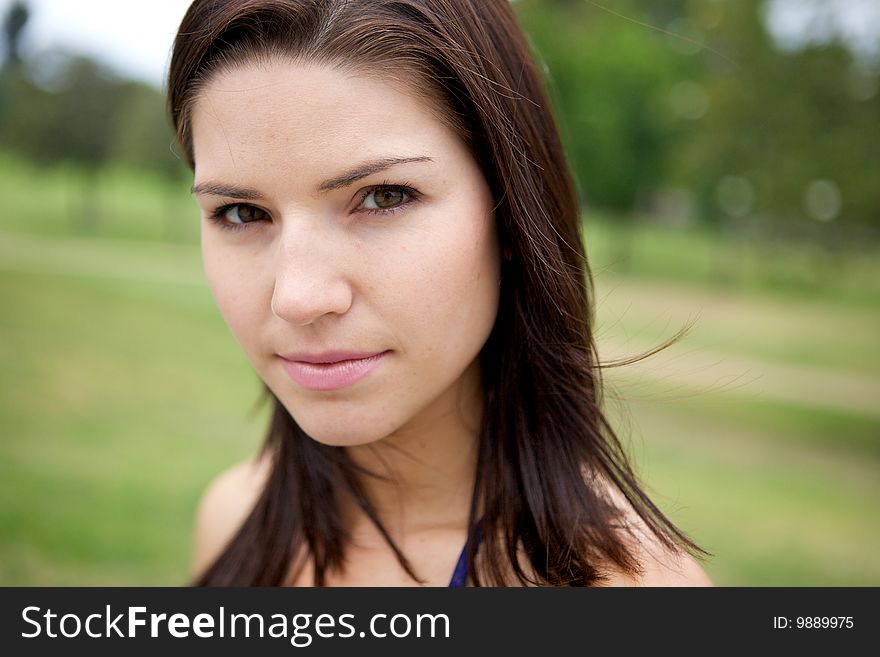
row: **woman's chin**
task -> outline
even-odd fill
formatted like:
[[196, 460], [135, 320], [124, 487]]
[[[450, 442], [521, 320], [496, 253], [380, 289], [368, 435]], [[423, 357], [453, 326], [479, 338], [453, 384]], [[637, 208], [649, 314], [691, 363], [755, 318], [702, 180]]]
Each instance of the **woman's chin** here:
[[356, 430], [346, 431], [324, 430], [320, 429], [309, 431], [304, 429], [307, 435], [316, 442], [331, 447], [353, 447], [365, 445], [381, 440], [384, 436], [373, 434], [366, 434], [365, 432]]
[[378, 419], [368, 412], [364, 413], [352, 412], [302, 412], [296, 409], [286, 406], [299, 427], [311, 438], [317, 442], [328, 446], [349, 447], [369, 444], [380, 440], [392, 432], [393, 427], [387, 422], [387, 418]]

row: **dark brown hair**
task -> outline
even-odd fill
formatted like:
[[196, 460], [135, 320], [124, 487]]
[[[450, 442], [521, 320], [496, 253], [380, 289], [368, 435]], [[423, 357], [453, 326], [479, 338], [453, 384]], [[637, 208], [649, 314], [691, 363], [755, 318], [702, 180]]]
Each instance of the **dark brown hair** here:
[[[592, 285], [582, 240], [579, 202], [538, 70], [508, 0], [195, 0], [184, 17], [175, 42], [168, 82], [168, 105], [185, 159], [193, 167], [190, 118], [193, 101], [217, 72], [258, 59], [280, 57], [352, 68], [365, 74], [387, 76], [398, 70], [411, 88], [419, 89], [469, 146], [495, 197], [498, 238], [504, 251], [499, 309], [495, 325], [480, 355], [485, 402], [474, 491], [470, 509], [469, 562], [478, 565], [470, 575], [473, 585], [591, 585], [603, 581], [603, 563], [631, 575], [641, 571], [632, 544], [621, 534], [620, 512], [598, 483], [605, 480], [622, 493], [664, 547], [702, 552], [657, 509], [640, 487], [622, 447], [602, 410], [600, 368], [592, 335]], [[412, 579], [420, 580], [378, 519], [360, 482], [372, 474], [358, 469], [343, 448], [321, 445], [306, 434], [274, 395], [274, 412], [264, 448], [273, 454], [273, 467], [262, 495], [234, 538], [196, 583], [204, 585], [279, 585], [289, 582], [294, 555], [305, 554], [313, 560], [316, 585], [323, 585], [327, 571], [343, 567], [347, 535], [337, 501], [349, 494], [377, 526]], [[478, 522], [483, 540], [474, 540]]]

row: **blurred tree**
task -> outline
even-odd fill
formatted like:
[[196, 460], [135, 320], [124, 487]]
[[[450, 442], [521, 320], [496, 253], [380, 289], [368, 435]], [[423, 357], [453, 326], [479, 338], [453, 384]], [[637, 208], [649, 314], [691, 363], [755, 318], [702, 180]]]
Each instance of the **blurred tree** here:
[[191, 174], [175, 151], [176, 139], [170, 124], [165, 115], [165, 104], [163, 95], [153, 87], [140, 83], [130, 83], [126, 88], [123, 101], [119, 109], [111, 154], [112, 161], [128, 168], [155, 171], [170, 184], [164, 186], [167, 211], [163, 213], [167, 220], [166, 231], [169, 237], [179, 236], [182, 225], [172, 208], [178, 197], [174, 191], [185, 188]]
[[810, 46], [795, 52], [781, 51], [771, 38], [766, 26], [764, 3], [753, 1], [727, 5], [712, 40], [733, 56], [734, 65], [717, 59], [704, 78], [710, 108], [697, 129], [686, 137], [679, 152], [680, 173], [697, 188], [703, 217], [734, 232], [752, 230], [764, 237], [807, 237], [833, 247], [847, 241], [862, 241], [869, 230], [875, 239], [880, 225], [880, 185], [876, 185], [880, 147], [878, 83], [877, 68], [860, 62], [849, 48], [838, 42]]
[[[538, 2], [523, 0], [518, 5], [520, 18], [532, 38], [538, 55], [547, 66], [570, 157], [584, 197], [591, 206], [627, 212], [633, 210], [641, 199], [665, 178], [671, 139], [674, 135], [673, 124], [665, 103], [668, 92], [687, 64], [684, 57], [672, 48], [666, 35], [652, 30], [648, 25], [652, 19], [633, 2], [617, 2], [612, 13], [590, 3], [564, 0]], [[665, 13], [673, 13], [671, 4]]]
[[691, 189], [679, 211], [692, 212], [709, 225], [758, 239], [799, 236], [830, 244], [880, 238], [880, 185], [876, 184], [880, 146], [880, 62], [861, 59], [845, 43], [833, 40], [795, 50], [781, 48], [769, 31], [767, 0], [620, 0], [518, 0], [516, 10], [549, 74], [549, 85], [573, 167], [588, 208], [610, 210], [622, 220], [634, 212], [655, 211], [668, 189]]
[[[669, 107], [669, 94], [677, 82], [696, 76], [700, 63], [689, 49], [682, 50], [680, 17], [685, 0], [654, 2], [623, 0], [611, 4], [574, 0], [522, 0], [516, 4], [520, 20], [532, 40], [534, 50], [547, 69], [549, 89], [580, 191], [589, 211], [610, 210], [618, 221], [633, 222], [671, 176], [672, 154], [680, 137], [681, 121]], [[633, 244], [619, 239], [613, 259], [621, 269], [629, 263]]]
[[[761, 239], [800, 236], [830, 244], [880, 239], [880, 187], [877, 183], [880, 146], [880, 63], [860, 57], [838, 41], [810, 43], [798, 50], [781, 49], [768, 29], [766, 0], [518, 0], [514, 5], [540, 63], [548, 70], [548, 89], [587, 211], [608, 211], [623, 222], [645, 213], [697, 214], [704, 223], [733, 235]], [[173, 151], [174, 138], [166, 121], [161, 92], [146, 85], [121, 79], [91, 60], [62, 53], [48, 54], [12, 67], [27, 20], [27, 6], [17, 1], [3, 19], [8, 64], [0, 72], [0, 150], [10, 150], [39, 163], [73, 162], [86, 176], [77, 216], [84, 226], [94, 227], [97, 216], [96, 188], [100, 169], [118, 163], [175, 177], [186, 173]], [[625, 264], [630, 246], [621, 240], [618, 261]]]
[[[15, 71], [4, 72], [0, 86], [2, 93], [0, 100], [0, 143], [5, 149], [17, 152], [38, 164], [72, 163], [77, 165], [81, 175], [81, 197], [73, 215], [86, 231], [95, 231], [99, 216], [98, 187], [100, 169], [108, 163], [116, 133], [116, 125], [129, 83], [123, 81], [89, 58], [54, 52], [39, 62], [29, 62], [29, 75], [22, 75]], [[42, 86], [35, 84], [32, 77], [41, 78]]]
[[107, 166], [121, 164], [130, 168], [156, 171], [168, 178], [180, 178], [184, 168], [171, 149], [174, 139], [165, 115], [162, 93], [148, 85], [120, 78], [90, 58], [55, 51], [45, 53], [25, 66], [0, 72], [0, 149], [15, 152], [39, 165], [74, 164], [82, 192], [72, 210], [72, 216], [82, 230], [97, 231], [100, 213], [99, 192], [100, 171]]
[[175, 137], [165, 114], [165, 104], [163, 95], [156, 89], [146, 84], [134, 82], [125, 85], [122, 101], [119, 107], [115, 133], [110, 155], [112, 160], [131, 168], [142, 168], [155, 171], [171, 179], [179, 179], [185, 167], [174, 150], [176, 144]]
[[3, 68], [9, 68], [15, 66], [20, 62], [20, 41], [25, 27], [30, 17], [30, 11], [27, 4], [22, 0], [16, 0], [9, 8], [3, 20], [3, 28], [5, 40], [5, 54]]
[[56, 73], [61, 87], [51, 95], [52, 105], [50, 113], [38, 128], [39, 133], [31, 137], [37, 149], [31, 156], [37, 161], [48, 162], [64, 161], [77, 163], [83, 171], [81, 206], [78, 215], [84, 230], [92, 232], [96, 230], [100, 214], [100, 204], [98, 198], [99, 170], [108, 162], [116, 134], [119, 111], [124, 101], [128, 84], [120, 80], [94, 61], [86, 57], [74, 56], [65, 61]]

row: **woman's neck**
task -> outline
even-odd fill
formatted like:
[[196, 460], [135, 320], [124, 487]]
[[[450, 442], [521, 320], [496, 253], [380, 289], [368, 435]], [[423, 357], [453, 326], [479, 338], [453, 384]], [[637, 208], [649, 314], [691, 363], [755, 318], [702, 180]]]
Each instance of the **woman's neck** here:
[[[405, 426], [380, 441], [366, 445], [346, 448], [354, 463], [382, 477], [361, 476], [363, 489], [383, 525], [394, 540], [403, 540], [417, 533], [442, 527], [466, 527], [472, 499], [483, 410], [483, 399], [478, 363], [475, 362], [456, 383]], [[375, 536], [375, 527], [349, 499], [344, 505], [353, 539]]]

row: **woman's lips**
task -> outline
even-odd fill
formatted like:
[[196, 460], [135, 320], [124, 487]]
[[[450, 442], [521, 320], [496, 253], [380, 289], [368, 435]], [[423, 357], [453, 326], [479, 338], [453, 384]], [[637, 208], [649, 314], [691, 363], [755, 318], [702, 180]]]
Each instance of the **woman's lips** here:
[[282, 367], [294, 382], [307, 389], [318, 391], [330, 391], [344, 388], [367, 376], [384, 358], [389, 352], [360, 353], [335, 351], [318, 354], [287, 354], [280, 356]]

